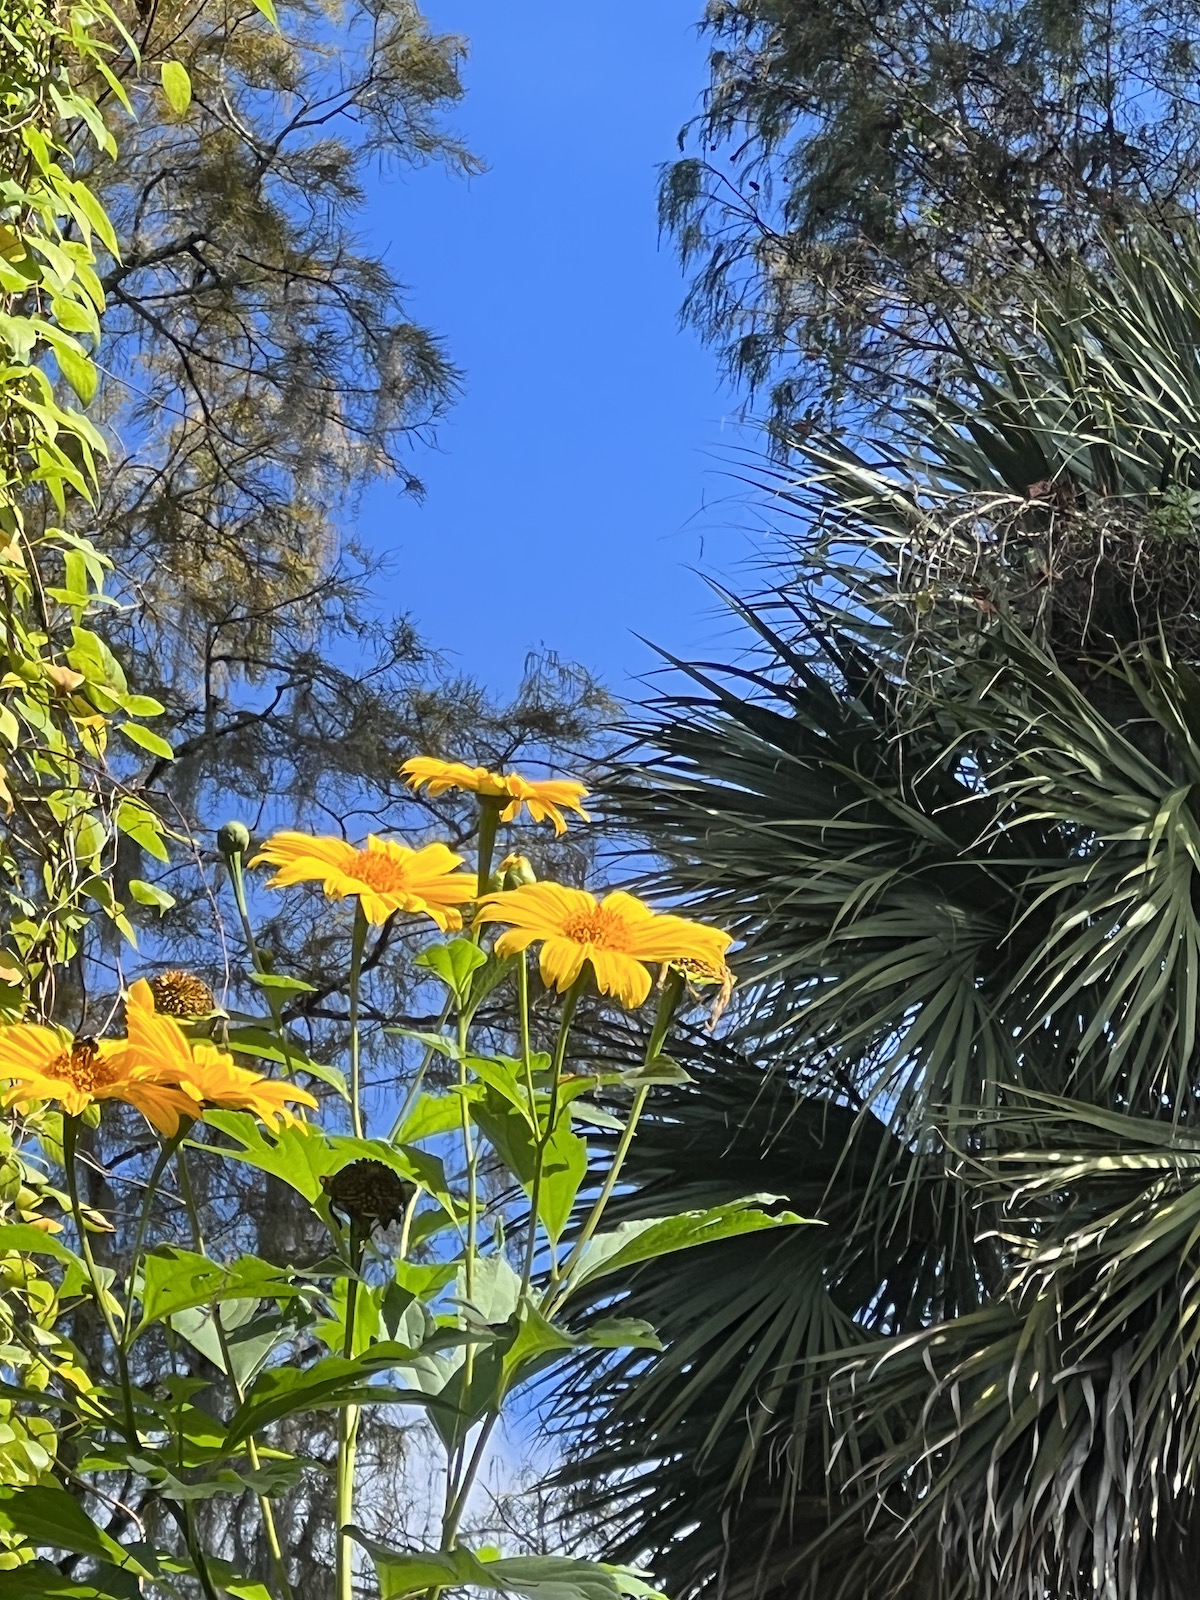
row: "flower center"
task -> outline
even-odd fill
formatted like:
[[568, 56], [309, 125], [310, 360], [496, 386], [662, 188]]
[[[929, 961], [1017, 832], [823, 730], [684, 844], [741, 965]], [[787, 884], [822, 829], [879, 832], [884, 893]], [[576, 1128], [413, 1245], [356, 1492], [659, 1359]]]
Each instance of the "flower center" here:
[[357, 859], [352, 875], [371, 889], [382, 892], [406, 892], [408, 887], [404, 865], [381, 851], [361, 850], [357, 852]]
[[617, 912], [599, 907], [568, 917], [561, 931], [566, 938], [581, 944], [590, 944], [599, 949], [624, 949], [626, 942], [626, 924]]
[[111, 1064], [104, 1058], [94, 1040], [86, 1038], [77, 1039], [69, 1052], [64, 1051], [45, 1067], [46, 1077], [65, 1081], [86, 1093], [91, 1093], [98, 1087], [103, 1087], [112, 1081], [114, 1075]]

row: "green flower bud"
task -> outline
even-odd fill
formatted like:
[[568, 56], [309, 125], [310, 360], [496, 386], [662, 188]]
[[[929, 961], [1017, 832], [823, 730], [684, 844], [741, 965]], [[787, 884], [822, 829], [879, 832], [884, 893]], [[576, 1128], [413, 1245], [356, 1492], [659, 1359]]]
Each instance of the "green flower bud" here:
[[500, 864], [501, 883], [504, 890], [511, 890], [537, 883], [537, 874], [528, 858], [520, 854], [510, 854]]
[[241, 855], [250, 847], [250, 832], [243, 823], [235, 820], [226, 823], [218, 830], [217, 837], [218, 848], [225, 856]]

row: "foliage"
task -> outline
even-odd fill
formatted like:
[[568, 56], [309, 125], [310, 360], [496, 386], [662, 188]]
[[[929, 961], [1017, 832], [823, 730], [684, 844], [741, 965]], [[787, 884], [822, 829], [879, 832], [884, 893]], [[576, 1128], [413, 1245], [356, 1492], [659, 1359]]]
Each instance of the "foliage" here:
[[863, 0], [709, 0], [702, 25], [710, 41], [710, 79], [702, 112], [683, 134], [684, 156], [665, 170], [661, 214], [693, 276], [684, 314], [717, 346], [731, 375], [770, 399], [771, 414], [783, 426], [836, 409], [868, 410], [938, 368], [978, 323], [964, 295], [1004, 305], [1010, 273], [1090, 253], [1105, 234], [1145, 220], [1174, 226], [1194, 203], [1200, 166], [1200, 127], [1191, 88], [1198, 37], [1193, 4], [1097, 0], [1064, 7], [1031, 0], [932, 6], [909, 0], [882, 9]]
[[[657, 889], [740, 934], [738, 997], [726, 1035], [671, 1045], [698, 1085], [668, 1092], [632, 1154], [628, 1206], [671, 1210], [738, 1183], [746, 1171], [827, 1227], [693, 1256], [659, 1275], [625, 1274], [614, 1311], [655, 1321], [665, 1353], [587, 1358], [588, 1414], [568, 1416], [581, 1511], [607, 1520], [609, 1553], [643, 1552], [673, 1594], [941, 1597], [1183, 1597], [1193, 1589], [1197, 1531], [1193, 1316], [1197, 1041], [1200, 712], [1193, 602], [1179, 564], [1196, 557], [1189, 523], [1165, 531], [1161, 515], [1190, 490], [1196, 255], [1189, 238], [1180, 254], [1152, 240], [1050, 281], [961, 361], [952, 398], [909, 407], [906, 441], [868, 456], [814, 434], [804, 478], [773, 470], [778, 502], [802, 518], [774, 588], [736, 610], [752, 643], [735, 663], [693, 663], [648, 714], [618, 779], [616, 817], [658, 850]], [[1091, 552], [1091, 611], [1080, 604], [1071, 543]]]
[[[129, 101], [93, 83], [115, 151], [94, 164], [74, 133], [75, 156], [111, 215], [121, 252], [101, 251], [105, 356], [91, 413], [110, 444], [96, 508], [113, 577], [101, 634], [141, 690], [160, 701], [174, 762], [151, 750], [127, 779], [140, 798], [204, 845], [231, 813], [267, 829], [283, 818], [317, 828], [357, 814], [361, 829], [422, 826], [429, 812], [415, 807], [395, 776], [398, 755], [451, 747], [487, 764], [574, 756], [588, 747], [609, 702], [586, 672], [546, 656], [531, 661], [525, 679], [505, 698], [487, 692], [439, 656], [405, 614], [403, 570], [356, 546], [349, 529], [364, 490], [419, 493], [419, 449], [457, 393], [458, 374], [438, 337], [413, 317], [398, 264], [369, 238], [367, 196], [428, 166], [461, 176], [481, 169], [447, 124], [461, 96], [462, 39], [436, 34], [409, 0], [286, 3], [273, 27], [271, 5], [121, 1], [107, 62]], [[177, 903], [173, 912], [151, 903], [134, 914], [144, 945], [169, 936], [173, 953], [236, 993], [242, 973], [229, 970], [212, 901], [216, 851], [175, 852], [168, 867], [124, 849], [116, 881], [150, 880]], [[329, 929], [295, 904], [280, 935], [310, 982], [324, 977]], [[402, 969], [382, 953], [371, 969], [394, 1010]], [[119, 945], [95, 937], [88, 958], [115, 985]]]
[[[720, 1240], [786, 1229], [802, 1220], [761, 1193], [605, 1228], [606, 1212], [660, 1069], [661, 1042], [685, 995], [684, 960], [720, 961], [727, 935], [620, 900], [637, 927], [633, 945], [596, 902], [585, 923], [532, 929], [534, 943], [576, 945], [579, 971], [564, 993], [539, 997], [554, 1044], [537, 1049], [528, 956], [485, 941], [488, 920], [523, 927], [519, 888], [487, 892], [502, 801], [484, 794], [477, 871], [463, 874], [449, 851], [438, 883], [408, 875], [420, 852], [362, 859], [363, 882], [334, 891], [356, 902], [348, 984], [350, 1137], [301, 1120], [285, 1102], [317, 1105], [293, 1080], [317, 1069], [291, 1046], [274, 996], [291, 981], [266, 969], [245, 909], [240, 838], [224, 842], [250, 952], [270, 1007], [257, 1032], [277, 1042], [286, 1073], [272, 1080], [238, 1065], [223, 1046], [242, 1043], [238, 1030], [172, 1019], [140, 983], [125, 998], [125, 1036], [83, 1040], [25, 1020], [0, 1030], [0, 1070], [19, 1109], [47, 1100], [61, 1106], [62, 1149], [48, 1149], [41, 1121], [31, 1135], [64, 1169], [72, 1245], [19, 1224], [3, 1227], [12, 1261], [49, 1256], [55, 1293], [97, 1314], [104, 1328], [88, 1363], [49, 1364], [42, 1384], [9, 1385], [19, 1435], [51, 1419], [71, 1438], [62, 1458], [23, 1460], [0, 1486], [0, 1523], [30, 1594], [51, 1594], [61, 1574], [37, 1560], [48, 1549], [84, 1559], [75, 1569], [93, 1596], [121, 1600], [135, 1580], [143, 1593], [176, 1594], [194, 1584], [210, 1600], [222, 1590], [290, 1599], [298, 1574], [275, 1524], [274, 1496], [327, 1469], [287, 1433], [316, 1411], [337, 1418], [333, 1517], [316, 1542], [336, 1577], [309, 1587], [348, 1600], [373, 1568], [381, 1600], [461, 1587], [583, 1600], [653, 1599], [637, 1571], [581, 1558], [468, 1549], [460, 1535], [475, 1480], [510, 1396], [575, 1348], [654, 1345], [647, 1323], [608, 1317], [577, 1333], [568, 1324], [573, 1302], [622, 1271]], [[456, 931], [464, 893], [478, 905], [471, 933], [426, 946], [420, 963], [444, 997], [439, 1023], [420, 1042], [455, 1065], [456, 1081], [439, 1093], [414, 1080], [387, 1136], [370, 1132], [360, 1094], [359, 980], [368, 918], [385, 879], [407, 915]], [[368, 1482], [355, 1476], [362, 1413], [424, 1411], [445, 1455], [440, 1544], [424, 1551], [397, 1542], [394, 1528], [360, 1529], [356, 1515], [378, 1524]], [[126, 1271], [119, 1275], [96, 1260], [92, 1230], [108, 1224], [80, 1201], [82, 1117], [111, 1096], [146, 1109], [158, 1137]], [[315, 1260], [214, 1253], [206, 1242], [189, 1171], [196, 1164], [245, 1163], [274, 1180], [325, 1236]], [[616, 960], [653, 962], [664, 970], [638, 1072], [604, 1074], [572, 1049], [571, 1026], [581, 995]], [[232, 1566], [200, 1508], [255, 1497], [274, 1565], [263, 1581]], [[266, 853], [287, 881], [327, 879], [326, 841], [283, 833]], [[481, 1004], [502, 984], [513, 987], [517, 1054], [494, 1053], [474, 1030]], [[587, 1130], [600, 1114], [586, 1097], [599, 1091], [626, 1110], [616, 1148], [588, 1188]], [[174, 1192], [175, 1236], [149, 1241], [148, 1226], [158, 1197]], [[13, 1339], [36, 1347], [37, 1311], [13, 1297]], [[112, 1519], [106, 1483], [121, 1473], [130, 1482]], [[199, 1350], [217, 1377], [198, 1376], [181, 1346]], [[140, 1519], [127, 1508], [148, 1490], [158, 1516]], [[504, 1173], [498, 1200], [486, 1205], [485, 1174]], [[563, 1229], [578, 1201], [580, 1221], [568, 1241]]]

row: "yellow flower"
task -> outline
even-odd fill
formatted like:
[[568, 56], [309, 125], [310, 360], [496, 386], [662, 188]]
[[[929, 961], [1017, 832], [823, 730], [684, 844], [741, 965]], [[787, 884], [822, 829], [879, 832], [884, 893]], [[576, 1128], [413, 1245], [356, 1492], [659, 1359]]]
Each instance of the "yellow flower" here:
[[38, 1100], [54, 1100], [69, 1114], [79, 1116], [91, 1104], [106, 1100], [120, 1100], [135, 1106], [163, 1135], [172, 1136], [178, 1129], [181, 1118], [198, 1115], [198, 1101], [178, 1085], [163, 1081], [153, 1068], [129, 1048], [128, 1040], [96, 1040], [84, 1037], [74, 1039], [56, 1029], [36, 1024], [16, 1024], [0, 1027], [0, 1075], [14, 1083], [4, 1096], [5, 1104], [23, 1106]]
[[500, 813], [500, 820], [507, 823], [516, 820], [525, 805], [534, 823], [549, 819], [557, 835], [564, 833], [568, 825], [561, 812], [568, 809], [585, 821], [590, 820], [580, 803], [588, 792], [584, 784], [571, 780], [528, 780], [516, 773], [499, 774], [482, 767], [471, 768], [461, 763], [449, 763], [428, 757], [417, 757], [404, 762], [399, 771], [415, 792], [426, 785], [430, 796], [435, 797], [451, 789], [467, 790], [484, 797], [508, 801]]
[[146, 980], [138, 980], [131, 988], [126, 1004], [129, 1049], [149, 1068], [180, 1087], [196, 1103], [212, 1108], [251, 1111], [273, 1130], [299, 1120], [286, 1107], [287, 1100], [315, 1108], [317, 1103], [311, 1094], [285, 1081], [268, 1078], [236, 1064], [229, 1055], [207, 1041], [190, 1041], [176, 1021], [156, 1010], [154, 990]]
[[208, 1107], [233, 1110], [247, 1110], [258, 1116], [272, 1131], [300, 1122], [285, 1103], [290, 1101], [315, 1109], [318, 1104], [311, 1094], [286, 1081], [258, 1074], [233, 1062], [232, 1058], [212, 1045], [202, 1041], [195, 1044], [192, 1068], [185, 1087], [195, 1091]]
[[326, 894], [334, 899], [357, 895], [368, 922], [381, 924], [396, 911], [428, 915], [444, 931], [462, 928], [460, 906], [475, 899], [476, 883], [473, 875], [454, 872], [463, 860], [440, 841], [417, 849], [371, 835], [361, 850], [339, 838], [285, 831], [274, 834], [250, 864], [266, 863], [280, 868], [269, 881], [268, 887], [286, 887], [305, 881], [321, 881]]
[[477, 920], [509, 923], [509, 927], [496, 942], [496, 953], [503, 957], [523, 950], [533, 943], [541, 941], [540, 970], [544, 981], [562, 991], [570, 987], [588, 962], [601, 992], [611, 994], [630, 1010], [644, 1003], [652, 982], [646, 965], [691, 960], [722, 966], [731, 936], [677, 916], [656, 913], [631, 894], [616, 890], [599, 901], [588, 892], [551, 883], [538, 883], [485, 897]]

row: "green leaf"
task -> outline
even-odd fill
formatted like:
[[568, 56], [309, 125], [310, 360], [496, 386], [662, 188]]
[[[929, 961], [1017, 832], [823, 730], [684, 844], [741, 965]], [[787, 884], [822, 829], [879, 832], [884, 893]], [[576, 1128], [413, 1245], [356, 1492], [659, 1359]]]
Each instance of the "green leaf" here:
[[543, 1159], [542, 1179], [538, 1204], [538, 1216], [551, 1240], [557, 1244], [569, 1222], [578, 1192], [587, 1171], [588, 1160], [586, 1142], [571, 1129], [569, 1116], [561, 1115], [547, 1143]]
[[270, 22], [273, 27], [278, 28], [278, 19], [274, 0], [250, 0], [256, 9]]
[[136, 722], [125, 722], [117, 725], [117, 731], [123, 735], [132, 743], [161, 759], [169, 761], [174, 761], [174, 753], [169, 743], [159, 735]]
[[516, 1336], [502, 1355], [502, 1384], [501, 1397], [554, 1363], [563, 1352], [576, 1347], [578, 1342], [569, 1332], [556, 1326], [532, 1305], [526, 1304], [521, 1308]]
[[311, 1203], [324, 1194], [319, 1178], [341, 1164], [330, 1137], [313, 1124], [298, 1124], [282, 1128], [277, 1137], [269, 1136], [256, 1118], [245, 1112], [210, 1111], [205, 1113], [206, 1124], [228, 1135], [240, 1147], [228, 1152], [230, 1158], [240, 1160], [269, 1173], [295, 1189]]
[[359, 1529], [350, 1528], [351, 1535], [370, 1555], [379, 1580], [380, 1600], [401, 1600], [429, 1589], [471, 1587], [524, 1596], [529, 1600], [620, 1600], [623, 1595], [639, 1596], [641, 1600], [662, 1600], [629, 1569], [567, 1557], [548, 1556], [502, 1557], [489, 1552], [473, 1553], [459, 1547], [451, 1552], [394, 1550], [366, 1537]]
[[92, 1522], [76, 1499], [56, 1486], [33, 1485], [14, 1491], [0, 1487], [0, 1530], [21, 1536], [35, 1547], [59, 1549], [113, 1563], [145, 1576], [151, 1576], [119, 1543]]
[[232, 1299], [249, 1298], [256, 1303], [263, 1299], [289, 1298], [303, 1291], [278, 1267], [255, 1256], [245, 1256], [228, 1265], [214, 1262], [200, 1254], [165, 1244], [148, 1253], [143, 1260], [141, 1290], [142, 1316], [138, 1329], [139, 1334], [147, 1327], [185, 1309]]
[[473, 1263], [471, 1293], [469, 1299], [466, 1292], [465, 1266], [460, 1264], [458, 1270], [457, 1297], [460, 1303], [471, 1307], [481, 1324], [494, 1325], [503, 1323], [517, 1311], [520, 1295], [520, 1278], [502, 1255], [494, 1254], [481, 1257]]
[[146, 906], [152, 906], [163, 912], [176, 904], [175, 897], [168, 892], [146, 881], [134, 878], [130, 880], [128, 886], [129, 891], [135, 901]]
[[164, 863], [168, 861], [168, 856], [162, 837], [161, 823], [153, 811], [141, 802], [124, 796], [118, 804], [114, 817], [118, 830], [130, 838], [149, 854]]
[[59, 340], [54, 342], [54, 354], [62, 375], [84, 405], [90, 404], [95, 395], [98, 384], [98, 372], [89, 356], [72, 341]]
[[185, 67], [177, 60], [167, 60], [161, 64], [161, 80], [165, 96], [172, 110], [179, 116], [183, 116], [189, 107], [192, 95], [191, 80]]
[[399, 1141], [410, 1144], [441, 1135], [459, 1127], [461, 1120], [458, 1097], [449, 1095], [433, 1095], [422, 1092], [411, 1109], [399, 1134]]
[[84, 1268], [83, 1259], [56, 1238], [29, 1224], [10, 1223], [0, 1226], [0, 1252], [17, 1251], [23, 1254], [41, 1254], [46, 1255], [64, 1264]]
[[460, 1008], [468, 1001], [473, 973], [488, 962], [487, 954], [471, 940], [460, 938], [452, 941], [428, 946], [415, 957], [414, 964], [432, 972], [446, 984]]
[[591, 1347], [617, 1349], [630, 1348], [663, 1350], [664, 1346], [651, 1324], [643, 1319], [614, 1317], [601, 1319], [587, 1328], [581, 1342]]
[[686, 1212], [667, 1219], [628, 1222], [610, 1233], [595, 1236], [584, 1249], [575, 1276], [574, 1289], [635, 1264], [679, 1251], [767, 1229], [803, 1224], [821, 1225], [787, 1210], [772, 1215], [756, 1208], [756, 1202], [775, 1201], [779, 1196], [757, 1195], [716, 1207]]
[[181, 1310], [169, 1318], [170, 1326], [197, 1349], [221, 1371], [227, 1371], [226, 1352], [231, 1373], [243, 1391], [258, 1373], [272, 1353], [284, 1340], [295, 1335], [296, 1324], [293, 1318], [275, 1313], [257, 1316], [258, 1302], [249, 1299], [223, 1301], [219, 1306]]
[[694, 1079], [680, 1065], [667, 1055], [659, 1054], [635, 1070], [621, 1074], [621, 1078], [624, 1083], [634, 1087], [651, 1086], [684, 1085], [692, 1083]]
[[316, 986], [303, 980], [280, 974], [251, 972], [246, 975], [249, 981], [262, 988], [275, 992], [288, 994], [299, 993], [316, 993]]
[[225, 1440], [228, 1449], [282, 1418], [309, 1411], [381, 1403], [449, 1407], [440, 1397], [409, 1388], [397, 1388], [370, 1382], [372, 1378], [412, 1360], [417, 1353], [404, 1345], [384, 1343], [353, 1359], [330, 1355], [303, 1370], [288, 1366], [269, 1369], [260, 1376], [231, 1419]]
[[67, 1578], [52, 1564], [43, 1560], [36, 1560], [2, 1572], [0, 1576], [5, 1600], [139, 1600], [142, 1593], [140, 1582], [133, 1573], [121, 1571], [107, 1563], [102, 1563], [88, 1580]]
[[162, 703], [153, 697], [141, 694], [129, 694], [122, 697], [121, 706], [128, 716], [138, 718], [155, 717], [163, 714], [165, 709]]

